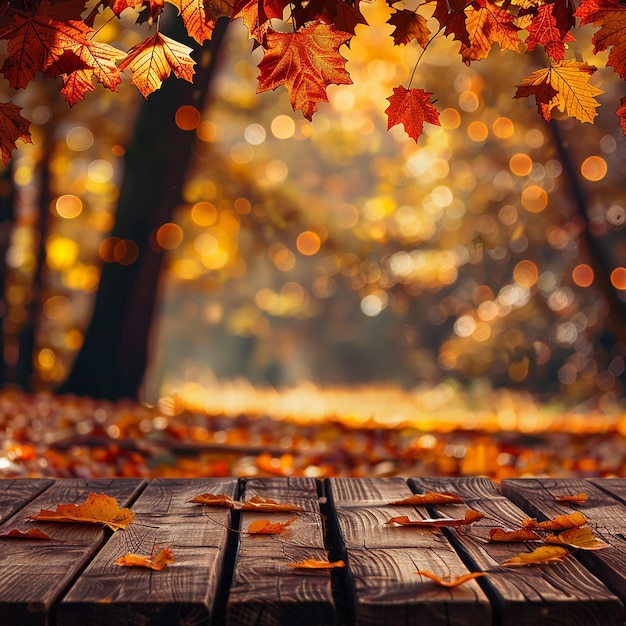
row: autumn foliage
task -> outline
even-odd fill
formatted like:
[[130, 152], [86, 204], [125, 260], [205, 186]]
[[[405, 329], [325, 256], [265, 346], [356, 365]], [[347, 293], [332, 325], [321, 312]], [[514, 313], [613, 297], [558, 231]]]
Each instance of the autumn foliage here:
[[[200, 44], [211, 39], [217, 19], [243, 20], [255, 47], [262, 47], [263, 57], [259, 64], [258, 92], [285, 87], [294, 110], [300, 110], [308, 120], [326, 98], [328, 85], [352, 83], [340, 48], [348, 46], [357, 29], [368, 25], [357, 0], [186, 0], [18, 0], [14, 2], [0, 1], [0, 38], [6, 41], [7, 53], [0, 70], [12, 88], [24, 89], [38, 74], [62, 80], [60, 91], [71, 106], [100, 85], [115, 92], [125, 69], [130, 71], [131, 81], [146, 98], [172, 74], [192, 83], [195, 63], [190, 47], [159, 32], [159, 19], [167, 3], [174, 5], [190, 37]], [[574, 57], [567, 44], [576, 40], [571, 31], [578, 25], [593, 25], [594, 53], [608, 51], [607, 65], [624, 78], [626, 74], [626, 6], [615, 0], [548, 1], [506, 0], [435, 0], [420, 3], [411, 10], [400, 2], [386, 0], [393, 11], [389, 19], [395, 46], [418, 46], [424, 51], [440, 35], [458, 40], [460, 57], [466, 65], [487, 57], [494, 46], [521, 54], [542, 48], [547, 65], [520, 79], [514, 98], [534, 96], [540, 114], [548, 121], [556, 109], [583, 122], [592, 122], [597, 113], [599, 89], [589, 83], [597, 67]], [[387, 110], [389, 128], [401, 123], [408, 134], [417, 141], [425, 123], [439, 125], [439, 115], [428, 91], [410, 85], [394, 87]], [[127, 51], [99, 40], [95, 21], [124, 15], [135, 15], [137, 30], [145, 29], [147, 37]], [[17, 140], [30, 141], [29, 122], [20, 115], [19, 108], [10, 102], [0, 105], [0, 152], [6, 165]], [[626, 134], [626, 97], [617, 111]]]

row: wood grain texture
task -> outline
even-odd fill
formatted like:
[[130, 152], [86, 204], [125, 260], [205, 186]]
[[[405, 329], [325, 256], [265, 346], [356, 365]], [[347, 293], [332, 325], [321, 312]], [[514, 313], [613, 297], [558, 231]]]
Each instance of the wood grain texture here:
[[[502, 487], [504, 493], [535, 517], [545, 519], [578, 510], [586, 517], [594, 535], [613, 547], [592, 552], [579, 550], [574, 555], [590, 571], [606, 584], [622, 601], [626, 606], [626, 540], [624, 536], [624, 526], [626, 518], [626, 505], [622, 499], [626, 494], [626, 482], [622, 479], [595, 479], [591, 481], [580, 479], [506, 479]], [[576, 494], [582, 492], [586, 493], [589, 499], [583, 503], [570, 504], [555, 502], [556, 496]]]
[[501, 567], [502, 562], [522, 552], [531, 552], [538, 545], [531, 543], [495, 543], [488, 540], [489, 529], [495, 525], [512, 529], [519, 528], [521, 520], [529, 515], [500, 493], [496, 484], [486, 478], [457, 478], [453, 479], [415, 478], [408, 482], [417, 493], [426, 490], [451, 491], [463, 498], [466, 504], [428, 507], [438, 517], [462, 516], [462, 510], [467, 506], [491, 516], [473, 524], [464, 533], [450, 528], [445, 531], [462, 558], [472, 569], [487, 572], [488, 576], [481, 580], [481, 584], [491, 599], [496, 617], [504, 624], [595, 626], [624, 624], [622, 602], [599, 580], [570, 555], [558, 563], [519, 568]]
[[344, 593], [353, 600], [352, 612], [354, 623], [359, 626], [390, 625], [470, 625], [491, 624], [492, 613], [488, 600], [475, 579], [453, 589], [447, 589], [436, 585], [431, 581], [414, 573], [418, 570], [427, 570], [446, 578], [455, 578], [469, 572], [442, 533], [428, 528], [386, 526], [385, 521], [396, 515], [408, 515], [412, 520], [427, 517], [425, 507], [395, 506], [387, 503], [412, 495], [404, 479], [347, 479], [339, 478], [326, 481], [329, 499], [335, 510], [338, 535], [343, 544], [338, 550], [350, 564]]
[[[260, 625], [264, 626], [290, 624], [304, 626], [309, 624], [330, 625], [336, 622], [335, 608], [331, 584], [331, 573], [327, 570], [303, 570], [290, 568], [285, 564], [311, 558], [325, 561], [328, 557], [324, 541], [324, 525], [319, 506], [317, 481], [306, 478], [256, 479], [246, 481], [241, 499], [245, 501], [256, 495], [273, 499], [278, 502], [303, 506], [304, 512], [241, 512], [241, 527], [240, 544], [227, 606], [226, 623], [233, 626]], [[279, 535], [249, 535], [245, 531], [254, 520], [267, 519], [272, 523], [285, 522], [293, 517], [297, 519]]]
[[[208, 623], [212, 616], [220, 582], [231, 517], [230, 509], [188, 503], [192, 497], [205, 492], [222, 493], [234, 497], [237, 489], [237, 479], [158, 479], [151, 482], [131, 508], [136, 512], [136, 519], [125, 531], [114, 534], [85, 570], [58, 607], [56, 626], [107, 626], [116, 622], [136, 626], [158, 623], [189, 626]], [[176, 562], [159, 571], [115, 565], [114, 561], [128, 552], [149, 555], [165, 547], [172, 551]]]
[[43, 491], [54, 481], [46, 478], [34, 479], [19, 478], [17, 479], [0, 479], [0, 523], [5, 520]]
[[2, 558], [0, 562], [0, 624], [42, 625], [48, 623], [48, 614], [53, 604], [97, 550], [110, 532], [95, 524], [36, 522], [29, 521], [26, 517], [39, 513], [42, 508], [54, 510], [59, 503], [81, 503], [86, 499], [89, 492], [106, 493], [117, 500], [121, 507], [127, 506], [145, 485], [144, 481], [136, 479], [65, 479], [52, 482], [46, 490], [29, 502], [0, 526], [0, 531], [18, 528], [22, 530], [37, 527], [51, 537], [51, 541], [16, 540], [2, 542]]

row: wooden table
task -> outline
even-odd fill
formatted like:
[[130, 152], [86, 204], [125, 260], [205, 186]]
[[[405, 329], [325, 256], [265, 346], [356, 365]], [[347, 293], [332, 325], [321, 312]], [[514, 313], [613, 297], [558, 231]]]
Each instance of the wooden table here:
[[[0, 624], [61, 626], [215, 624], [232, 626], [263, 625], [444, 625], [613, 626], [625, 622], [626, 571], [626, 479], [509, 479], [498, 485], [486, 478], [390, 478], [313, 480], [308, 478], [264, 479], [209, 478], [144, 480], [136, 479], [30, 479], [0, 480], [0, 533], [13, 529], [41, 528], [51, 539], [0, 539]], [[489, 531], [494, 527], [519, 528], [524, 518], [549, 519], [580, 510], [595, 535], [611, 546], [595, 551], [574, 550], [560, 561], [516, 568], [501, 563], [522, 552], [530, 552], [538, 544], [490, 542]], [[127, 529], [114, 532], [98, 525], [32, 521], [27, 517], [62, 503], [82, 503], [90, 492], [108, 494], [137, 514]], [[205, 492], [225, 494], [243, 502], [256, 495], [303, 507], [304, 513], [252, 512], [188, 503], [193, 496]], [[470, 526], [455, 528], [396, 527], [384, 523], [392, 517], [461, 519], [468, 507], [486, 515]], [[128, 551], [148, 555], [169, 546], [176, 560], [161, 571], [118, 566], [113, 562]], [[463, 498], [463, 503], [423, 507], [391, 505], [391, 501], [427, 491], [452, 492]], [[262, 518], [282, 523], [295, 516], [293, 523], [279, 535], [253, 535], [245, 532], [252, 521]], [[301, 570], [285, 565], [308, 558], [346, 561], [345, 569]], [[416, 572], [425, 569], [447, 580], [472, 572], [487, 573], [454, 588], [445, 588]], [[587, 493], [587, 503], [558, 503], [555, 496]]]

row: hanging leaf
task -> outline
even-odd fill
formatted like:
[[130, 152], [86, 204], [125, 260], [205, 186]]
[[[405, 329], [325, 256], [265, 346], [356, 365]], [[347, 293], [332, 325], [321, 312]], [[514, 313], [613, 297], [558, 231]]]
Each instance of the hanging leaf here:
[[248, 534], [259, 534], [268, 535], [281, 534], [296, 518], [295, 516], [286, 522], [280, 523], [272, 523], [267, 519], [260, 519], [250, 524], [247, 530]]
[[533, 529], [550, 530], [555, 531], [578, 527], [586, 523], [587, 521], [584, 515], [578, 511], [570, 514], [559, 515], [550, 520], [539, 522], [534, 518], [527, 518], [522, 521], [522, 526], [527, 529]]
[[405, 526], [440, 527], [458, 527], [470, 524], [483, 518], [485, 514], [468, 508], [465, 514], [465, 518], [461, 519], [445, 518], [410, 520], [408, 516], [396, 516], [384, 523], [388, 525]]
[[40, 530], [36, 528], [32, 528], [27, 531], [23, 531], [16, 528], [14, 528], [7, 531], [0, 532], [0, 538], [7, 539], [24, 539], [47, 540], [52, 540], [47, 534]]
[[537, 565], [553, 561], [557, 561], [562, 559], [569, 554], [568, 550], [559, 546], [541, 546], [529, 553], [521, 553], [502, 563], [503, 566], [516, 566]]
[[543, 541], [542, 537], [533, 531], [528, 529], [524, 529], [508, 531], [501, 528], [492, 528], [490, 531], [490, 541], [497, 542], [512, 542]]
[[483, 572], [477, 572], [465, 574], [453, 579], [444, 580], [435, 574], [425, 570], [419, 570], [414, 573], [428, 578], [438, 585], [449, 588], [453, 588], [471, 580], [487, 575]]
[[130, 553], [130, 552], [114, 561], [114, 564], [122, 566], [137, 567], [141, 567], [159, 571], [163, 570], [168, 564], [173, 564], [175, 561], [173, 554], [169, 548], [162, 548], [154, 557], [141, 555]]
[[233, 5], [226, 0], [166, 0], [178, 9], [188, 34], [200, 44], [207, 40], [210, 40], [217, 20], [221, 17], [225, 16], [230, 17], [233, 11]]
[[30, 125], [29, 121], [22, 117], [20, 113], [22, 108], [10, 102], [5, 103], [0, 103], [0, 155], [5, 166], [8, 164], [11, 153], [16, 147], [16, 142], [19, 140], [25, 143], [32, 143], [32, 139], [29, 130]]
[[556, 9], [557, 5], [553, 4], [544, 4], [537, 7], [537, 13], [533, 18], [530, 24], [527, 28], [529, 34], [525, 41], [528, 51], [532, 51], [537, 45], [544, 45], [547, 55], [556, 61], [562, 60], [565, 56], [566, 44], [576, 40], [567, 30], [564, 33], [559, 27], [556, 18], [553, 13]]
[[306, 559], [302, 561], [294, 563], [286, 563], [286, 566], [294, 568], [303, 569], [323, 569], [344, 568], [346, 563], [342, 560], [338, 560], [333, 562], [317, 560], [313, 559]]
[[626, 136], [626, 97], [620, 98], [620, 105], [616, 112], [616, 113], [620, 119], [620, 125], [623, 132], [623, 136]]
[[594, 536], [592, 530], [589, 526], [579, 527], [566, 530], [557, 535], [552, 533], [545, 538], [546, 543], [555, 544], [566, 545], [585, 550], [596, 550], [611, 547], [609, 544], [599, 539]]
[[421, 15], [407, 9], [402, 9], [393, 13], [387, 22], [395, 28], [392, 34], [395, 45], [408, 45], [414, 38], [423, 49], [428, 44], [431, 33], [427, 25], [427, 20]]
[[28, 516], [33, 520], [57, 522], [93, 523], [105, 525], [114, 531], [126, 528], [134, 519], [135, 513], [126, 508], [120, 508], [115, 499], [103, 493], [98, 495], [90, 492], [85, 502], [79, 505], [71, 503], [57, 505], [55, 511], [43, 509], [36, 515]]
[[430, 101], [432, 94], [421, 89], [412, 88], [408, 90], [403, 86], [398, 86], [393, 89], [394, 94], [386, 99], [391, 103], [384, 113], [388, 116], [388, 130], [395, 125], [402, 123], [408, 135], [417, 142], [423, 131], [424, 121], [440, 127], [439, 114]]
[[431, 491], [424, 494], [415, 494], [403, 499], [394, 501], [389, 503], [391, 505], [415, 505], [415, 506], [448, 504], [459, 503], [463, 503], [463, 499], [455, 494], [446, 492], [435, 492]]

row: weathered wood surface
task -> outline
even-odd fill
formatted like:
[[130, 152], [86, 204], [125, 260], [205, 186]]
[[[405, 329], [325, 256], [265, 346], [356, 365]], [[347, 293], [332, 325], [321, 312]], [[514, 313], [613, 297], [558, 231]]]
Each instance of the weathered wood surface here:
[[[336, 612], [332, 592], [330, 571], [324, 570], [304, 570], [292, 568], [286, 565], [307, 559], [327, 560], [328, 556], [324, 542], [324, 527], [320, 511], [317, 483], [314, 479], [300, 478], [246, 480], [241, 500], [246, 501], [257, 495], [284, 503], [303, 507], [304, 512], [242, 512], [238, 554], [227, 606], [226, 623], [231, 626], [263, 625], [272, 626], [308, 624], [331, 625], [336, 623]], [[282, 523], [294, 519], [285, 531], [277, 535], [252, 535], [245, 532], [252, 522], [266, 518], [272, 523]]]
[[98, 525], [90, 524], [64, 524], [28, 521], [28, 516], [38, 514], [42, 508], [54, 510], [59, 503], [82, 503], [87, 497], [89, 492], [105, 492], [116, 499], [122, 507], [130, 504], [145, 483], [137, 479], [93, 479], [89, 480], [70, 479], [51, 483], [49, 487], [0, 525], [0, 532], [16, 528], [24, 531], [34, 527], [41, 528], [52, 540], [5, 540], [2, 544], [2, 557], [0, 561], [0, 624], [43, 625], [48, 623], [48, 617], [53, 605], [103, 543], [108, 532]]
[[327, 481], [329, 499], [336, 516], [339, 537], [343, 544], [338, 550], [350, 567], [343, 583], [347, 586], [343, 593], [352, 600], [349, 619], [359, 626], [380, 625], [398, 626], [413, 625], [458, 624], [491, 625], [491, 610], [487, 598], [475, 580], [455, 588], [446, 589], [415, 573], [419, 570], [427, 570], [443, 578], [456, 578], [469, 572], [440, 531], [427, 528], [407, 527], [396, 528], [384, 524], [392, 517], [405, 514], [414, 519], [429, 517], [423, 507], [393, 506], [389, 502], [411, 496], [411, 491], [402, 478], [361, 479], [337, 478]]
[[[58, 607], [57, 626], [93, 626], [107, 624], [129, 624], [139, 626], [156, 623], [190, 625], [209, 623], [216, 603], [230, 524], [230, 509], [193, 504], [188, 500], [201, 493], [218, 493], [236, 497], [237, 479], [216, 478], [212, 479], [158, 479], [151, 482], [131, 507], [137, 517], [126, 530], [115, 532], [82, 574]], [[176, 562], [157, 572], [144, 568], [118, 566], [113, 561], [129, 552], [149, 556], [165, 547], [170, 548]]]
[[[210, 626], [307, 626], [401, 626], [409, 623], [424, 626], [611, 626], [624, 624], [626, 591], [626, 479], [512, 479], [503, 481], [502, 490], [485, 478], [402, 478], [330, 479], [323, 482], [302, 478], [238, 479], [200, 479], [162, 479], [149, 482], [134, 479], [0, 480], [0, 530], [41, 528], [51, 540], [0, 540], [0, 625], [91, 626], [205, 625]], [[520, 568], [503, 567], [501, 562], [521, 552], [530, 552], [538, 544], [501, 544], [488, 541], [491, 527], [519, 528], [523, 517], [548, 518], [577, 509], [585, 515], [595, 534], [613, 547], [593, 552], [578, 550], [557, 563]], [[136, 520], [125, 529], [114, 532], [98, 525], [28, 521], [28, 516], [61, 503], [83, 503], [89, 492], [105, 493], [136, 512]], [[256, 494], [306, 509], [302, 512], [245, 512], [187, 502], [202, 492], [224, 493], [246, 501]], [[392, 516], [462, 518], [469, 507], [489, 516], [462, 530], [388, 526], [384, 523]], [[116, 566], [114, 560], [130, 551], [149, 555], [164, 547], [171, 549], [177, 562], [160, 571]], [[465, 499], [462, 504], [423, 507], [391, 505], [391, 501], [427, 491], [451, 491]], [[484, 571], [487, 575], [449, 590], [414, 572], [425, 569], [446, 580], [472, 571]], [[286, 564], [309, 558], [325, 560], [345, 559], [346, 569], [297, 571]], [[280, 535], [251, 535], [245, 531], [258, 518], [282, 523], [294, 517], [293, 523]], [[555, 502], [555, 495], [588, 494], [587, 503], [574, 505]]]
[[603, 626], [623, 624], [624, 620], [622, 602], [574, 558], [568, 557], [557, 563], [519, 568], [504, 567], [500, 564], [521, 552], [529, 552], [537, 547], [537, 543], [502, 543], [489, 541], [489, 531], [495, 525], [508, 529], [520, 529], [522, 520], [529, 515], [502, 495], [496, 484], [486, 478], [416, 479], [408, 480], [416, 494], [431, 491], [451, 491], [464, 499], [464, 504], [428, 507], [436, 517], [463, 517], [467, 507], [484, 513], [487, 517], [474, 523], [464, 532], [449, 528], [444, 531], [471, 569], [489, 573], [480, 582], [491, 599], [497, 623], [555, 626], [581, 624]]
[[[542, 520], [578, 510], [586, 517], [596, 536], [613, 547], [595, 551], [577, 551], [574, 556], [590, 571], [603, 581], [622, 601], [626, 606], [626, 540], [624, 536], [626, 523], [626, 480], [600, 479], [591, 481], [580, 479], [543, 479], [508, 479], [503, 482], [502, 489], [509, 499], [519, 503], [532, 516]], [[570, 504], [557, 502], [556, 497], [566, 495], [575, 495], [583, 492], [589, 497], [585, 503]], [[622, 622], [626, 619], [626, 615], [622, 613], [621, 618]]]

